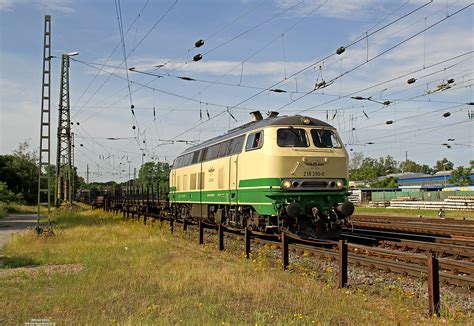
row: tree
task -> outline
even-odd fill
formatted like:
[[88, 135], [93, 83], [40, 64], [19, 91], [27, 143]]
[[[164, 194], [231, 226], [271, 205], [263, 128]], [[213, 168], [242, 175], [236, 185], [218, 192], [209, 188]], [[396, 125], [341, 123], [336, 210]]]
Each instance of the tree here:
[[25, 141], [19, 144], [19, 148], [13, 152], [13, 155], [0, 155], [0, 180], [4, 182], [11, 191], [16, 194], [21, 194], [27, 203], [33, 204], [37, 202], [38, 176], [38, 160], [36, 152], [28, 150], [29, 146], [29, 142]]
[[360, 181], [375, 182], [377, 178], [376, 167], [376, 160], [372, 158], [364, 158], [359, 168], [352, 171], [351, 172], [350, 178], [351, 180]]
[[11, 191], [8, 188], [7, 184], [1, 181], [0, 182], [0, 201], [3, 202], [22, 202], [23, 200], [23, 198], [21, 194], [15, 194]]
[[372, 158], [363, 158], [362, 162], [358, 168], [350, 171], [351, 175], [350, 179], [355, 181], [360, 180], [370, 182], [376, 182], [378, 177], [393, 173], [399, 172], [398, 166], [398, 162], [390, 156], [381, 157], [377, 160]]
[[392, 177], [390, 177], [380, 180], [379, 180], [371, 184], [371, 187], [378, 188], [398, 188], [398, 183], [396, 179]]
[[433, 173], [433, 171], [428, 165], [424, 164], [422, 165], [410, 160], [407, 160], [400, 163], [400, 169], [404, 172], [422, 173], [429, 174]]
[[349, 168], [350, 170], [354, 170], [359, 169], [364, 159], [364, 156], [362, 152], [353, 152], [350, 158], [349, 164]]
[[145, 188], [153, 185], [154, 191], [158, 191], [159, 186], [159, 193], [167, 193], [169, 186], [169, 181], [170, 165], [165, 162], [148, 162], [143, 164], [139, 170], [137, 184]]
[[388, 174], [397, 173], [401, 170], [398, 169], [398, 163], [392, 156], [388, 155], [384, 158], [380, 157], [378, 161], [378, 167], [377, 165], [378, 170], [377, 172], [378, 176], [383, 176]]
[[454, 168], [454, 164], [446, 158], [441, 159], [443, 160], [438, 160], [433, 168], [435, 172], [444, 171], [448, 171], [453, 169]]
[[470, 178], [471, 172], [471, 168], [462, 166], [459, 166], [459, 167], [453, 170], [452, 169], [451, 176], [449, 182], [457, 186], [465, 186], [469, 185]]

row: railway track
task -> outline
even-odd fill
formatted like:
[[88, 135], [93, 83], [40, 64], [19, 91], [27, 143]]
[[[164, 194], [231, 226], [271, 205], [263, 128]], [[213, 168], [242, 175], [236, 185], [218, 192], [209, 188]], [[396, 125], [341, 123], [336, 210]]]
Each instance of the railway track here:
[[[388, 272], [420, 278], [427, 278], [427, 256], [420, 254], [408, 253], [397, 250], [392, 250], [349, 243], [348, 246], [349, 252], [348, 259], [348, 263], [353, 266]], [[474, 263], [443, 258], [439, 260], [440, 266], [440, 279], [441, 283], [450, 285], [473, 288], [474, 286]], [[334, 241], [311, 241], [292, 238], [288, 248], [296, 255], [307, 252], [315, 256], [333, 261], [338, 259], [338, 243]], [[256, 232], [252, 232], [251, 242], [254, 247], [265, 244], [273, 245], [277, 248], [282, 249], [279, 235], [270, 235]], [[217, 225], [206, 223], [205, 235], [207, 236], [206, 241], [215, 241], [216, 236], [218, 236]], [[234, 241], [244, 237], [244, 233], [240, 231], [226, 228], [225, 237]], [[172, 221], [173, 229], [175, 228], [175, 223], [183, 223], [184, 221], [170, 219], [161, 217], [161, 221]], [[197, 225], [190, 223], [188, 220], [186, 229], [198, 229]]]
[[[403, 222], [364, 222], [354, 221], [353, 224], [359, 223], [364, 227], [358, 227], [345, 232], [344, 236], [352, 243], [348, 243], [348, 263], [355, 266], [417, 277], [426, 277], [427, 271], [427, 257], [421, 253], [436, 253], [440, 258], [440, 282], [447, 284], [461, 286], [474, 287], [474, 265], [472, 261], [474, 248], [474, 242], [469, 239], [458, 240], [449, 237], [463, 232], [448, 224], [440, 226], [429, 223], [434, 232], [426, 232], [426, 224], [421, 231], [419, 223]], [[333, 260], [338, 257], [337, 242], [325, 241], [304, 241], [292, 238], [289, 247], [296, 252], [306, 251], [318, 256]], [[174, 224], [183, 222], [164, 215], [149, 208], [146, 202], [129, 205], [123, 205], [123, 216], [143, 217], [144, 223], [149, 219], [167, 221], [175, 228]], [[281, 247], [279, 237], [252, 232], [252, 241], [256, 246], [260, 243], [269, 243]], [[370, 241], [380, 247], [360, 245], [352, 242], [355, 238]], [[230, 237], [245, 236], [241, 231], [225, 229], [226, 235]], [[212, 229], [217, 229], [216, 225], [209, 224], [209, 232], [216, 234]], [[186, 228], [197, 228], [187, 220]], [[447, 229], [452, 235], [446, 234]], [[402, 233], [394, 231], [403, 231]]]
[[420, 241], [405, 240], [397, 241], [391, 241], [385, 240], [378, 243], [379, 247], [395, 249], [403, 251], [408, 251], [414, 253], [418, 253], [423, 252], [428, 253], [435, 252], [439, 258], [449, 258], [455, 260], [463, 260], [467, 261], [474, 262], [474, 247], [471, 247], [453, 244], [436, 244], [435, 247], [432, 243], [428, 243]]
[[[364, 246], [352, 244], [348, 244], [349, 253], [348, 260], [349, 264], [359, 267], [365, 267], [373, 270], [376, 269], [385, 272], [392, 272], [397, 274], [408, 275], [416, 277], [426, 277], [427, 271], [427, 259], [425, 255], [406, 253], [398, 251]], [[450, 260], [451, 259], [440, 259], [440, 279], [442, 283], [459, 286], [474, 287], [474, 263]], [[306, 251], [314, 254], [320, 257], [335, 260], [338, 258], [338, 249], [337, 244], [333, 244], [332, 248], [320, 248], [313, 246], [301, 244], [289, 244], [290, 248], [301, 254]], [[266, 240], [256, 239], [256, 241], [267, 243], [276, 244], [279, 249], [281, 247], [277, 240]]]
[[363, 215], [356, 214], [351, 217], [352, 221], [375, 222], [391, 223], [396, 222], [420, 222], [433, 223], [443, 225], [443, 224], [458, 225], [469, 225], [474, 226], [474, 219], [456, 218], [445, 218], [423, 217], [395, 216], [385, 216]]
[[474, 262], [474, 241], [462, 240], [432, 236], [409, 234], [386, 231], [359, 229], [347, 230], [342, 236], [350, 242], [357, 243], [368, 243], [383, 248], [389, 248], [405, 252], [418, 253], [436, 253], [439, 258], [449, 258], [455, 260], [461, 260]]
[[427, 235], [434, 235], [454, 238], [462, 240], [474, 241], [474, 225], [440, 225], [436, 223], [412, 222], [369, 222], [353, 220], [352, 219], [351, 224], [355, 228], [359, 229], [378, 230], [387, 230], [403, 232], [408, 234]]

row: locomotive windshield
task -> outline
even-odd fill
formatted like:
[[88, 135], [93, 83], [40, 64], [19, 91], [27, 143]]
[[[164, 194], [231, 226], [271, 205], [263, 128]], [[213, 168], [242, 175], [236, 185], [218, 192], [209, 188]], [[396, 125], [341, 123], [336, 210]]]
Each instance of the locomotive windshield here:
[[277, 134], [277, 142], [278, 146], [283, 147], [309, 147], [308, 139], [307, 139], [305, 129], [289, 128], [283, 129], [278, 129]]
[[341, 145], [335, 134], [331, 131], [329, 130], [313, 129], [311, 130], [311, 134], [313, 141], [314, 145], [319, 148], [341, 148]]

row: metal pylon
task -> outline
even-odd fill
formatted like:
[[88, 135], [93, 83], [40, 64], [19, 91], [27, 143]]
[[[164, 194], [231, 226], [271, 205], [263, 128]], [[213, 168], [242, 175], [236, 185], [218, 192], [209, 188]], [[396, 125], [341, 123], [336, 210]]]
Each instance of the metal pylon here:
[[60, 93], [58, 117], [57, 146], [56, 177], [56, 188], [55, 205], [58, 206], [65, 201], [72, 205], [72, 193], [71, 189], [72, 185], [71, 178], [72, 172], [71, 145], [70, 103], [69, 92], [69, 56], [66, 54], [62, 54], [61, 61], [61, 74]]
[[45, 15], [44, 24], [44, 36], [43, 59], [42, 89], [41, 102], [40, 140], [39, 162], [38, 185], [38, 199], [37, 222], [39, 228], [40, 212], [40, 208], [47, 205], [48, 209], [48, 225], [50, 225], [50, 214], [51, 210], [50, 187], [51, 189], [50, 181], [51, 177], [50, 162], [50, 142], [51, 108], [51, 51], [51, 15]]

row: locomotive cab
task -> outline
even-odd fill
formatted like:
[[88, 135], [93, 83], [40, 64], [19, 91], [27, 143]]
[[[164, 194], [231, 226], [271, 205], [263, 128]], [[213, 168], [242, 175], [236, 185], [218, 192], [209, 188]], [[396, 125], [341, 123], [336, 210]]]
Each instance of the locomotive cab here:
[[303, 236], [332, 237], [337, 237], [348, 216], [352, 215], [354, 208], [352, 204], [346, 200], [348, 188], [348, 164], [347, 153], [334, 128], [326, 126], [311, 126], [311, 119], [307, 125], [299, 125], [277, 126], [265, 129], [266, 149], [267, 154], [262, 163], [275, 175], [280, 176], [281, 180], [279, 191], [267, 195], [274, 200], [280, 213], [281, 220], [279, 222], [282, 229], [286, 228]]

